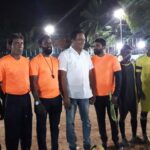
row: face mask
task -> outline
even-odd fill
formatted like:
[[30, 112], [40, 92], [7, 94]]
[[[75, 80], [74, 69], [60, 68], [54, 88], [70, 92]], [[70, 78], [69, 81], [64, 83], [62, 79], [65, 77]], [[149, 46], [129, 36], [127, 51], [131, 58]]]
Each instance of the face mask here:
[[49, 47], [50, 48], [45, 47], [45, 49], [43, 46], [42, 50], [43, 48], [43, 53], [47, 54], [45, 55], [50, 55], [52, 52], [52, 46], [51, 48]]
[[94, 49], [94, 53], [95, 55], [99, 55], [104, 51], [101, 49]]

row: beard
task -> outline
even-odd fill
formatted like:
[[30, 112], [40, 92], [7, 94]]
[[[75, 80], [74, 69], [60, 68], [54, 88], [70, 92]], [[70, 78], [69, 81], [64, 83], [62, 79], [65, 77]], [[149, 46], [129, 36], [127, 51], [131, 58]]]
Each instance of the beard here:
[[103, 49], [94, 49], [94, 53], [95, 55], [99, 55], [103, 53]]
[[50, 55], [52, 52], [52, 47], [48, 48], [41, 48], [43, 49], [43, 53], [47, 55]]

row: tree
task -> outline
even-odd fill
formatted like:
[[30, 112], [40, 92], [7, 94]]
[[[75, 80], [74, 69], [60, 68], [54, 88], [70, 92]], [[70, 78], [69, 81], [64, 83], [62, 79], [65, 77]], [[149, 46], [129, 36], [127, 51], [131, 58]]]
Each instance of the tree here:
[[[82, 10], [81, 15], [84, 18], [83, 22], [80, 23], [80, 27], [84, 30], [87, 35], [87, 41], [90, 43], [92, 43], [96, 38], [101, 37], [106, 39], [109, 46], [113, 46], [116, 41], [116, 40], [120, 38], [119, 23], [120, 22], [114, 22], [112, 12], [114, 11], [114, 7], [115, 6], [111, 5], [110, 1], [104, 0], [106, 1], [98, 0], [91, 0], [89, 3], [88, 7], [83, 11]], [[109, 8], [108, 6], [109, 3]]]
[[126, 19], [133, 33], [135, 33], [140, 32], [144, 34], [150, 34], [150, 8], [149, 10], [150, 5], [150, 1], [148, 0], [120, 0], [120, 4], [124, 7], [126, 11], [127, 17]]
[[31, 31], [25, 33], [25, 48], [28, 50], [33, 51], [37, 49], [38, 47], [38, 46], [37, 42], [42, 33], [41, 28], [42, 27], [34, 26], [31, 30]]
[[91, 42], [99, 32], [103, 29], [106, 23], [107, 19], [107, 13], [104, 13], [107, 11], [105, 11], [101, 0], [91, 0], [89, 3], [88, 8], [81, 12], [81, 16], [85, 19], [83, 20], [85, 21], [81, 22], [80, 27], [85, 31], [88, 36], [88, 41], [90, 41]]

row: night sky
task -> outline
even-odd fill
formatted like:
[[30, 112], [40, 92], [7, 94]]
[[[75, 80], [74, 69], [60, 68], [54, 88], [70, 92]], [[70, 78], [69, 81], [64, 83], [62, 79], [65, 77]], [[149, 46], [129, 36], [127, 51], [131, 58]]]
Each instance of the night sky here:
[[[27, 32], [31, 31], [32, 28], [36, 26], [40, 26], [42, 28], [45, 24], [50, 23], [55, 24], [59, 23], [56, 28], [62, 29], [68, 32], [69, 32], [68, 28], [69, 29], [79, 26], [80, 20], [81, 22], [80, 12], [86, 8], [90, 0], [1, 0], [0, 5], [0, 38], [3, 37], [7, 34], [13, 32], [22, 32], [23, 34]], [[115, 7], [117, 3], [117, 0], [103, 0], [104, 4], [105, 2], [106, 12], [107, 12], [109, 8]], [[75, 10], [71, 13], [64, 19], [60, 22], [61, 19], [71, 10], [75, 7], [76, 6], [77, 6]], [[58, 32], [62, 32], [61, 30], [59, 31], [58, 29]]]

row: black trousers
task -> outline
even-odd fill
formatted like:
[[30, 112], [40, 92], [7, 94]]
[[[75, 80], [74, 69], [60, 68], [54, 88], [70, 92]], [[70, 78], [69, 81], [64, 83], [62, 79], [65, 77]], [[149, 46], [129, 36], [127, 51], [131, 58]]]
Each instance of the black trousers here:
[[[59, 97], [49, 99], [41, 98], [40, 99], [43, 105], [44, 105], [48, 115], [49, 115], [51, 138], [51, 149], [54, 150], [58, 150], [58, 144], [59, 128], [60, 118], [62, 110], [62, 100], [61, 96], [57, 96]], [[46, 125], [47, 115], [45, 116], [37, 114], [36, 113], [37, 123], [37, 138], [38, 142], [39, 150], [47, 150], [46, 141]]]
[[119, 108], [120, 115], [119, 124], [122, 138], [126, 138], [125, 131], [125, 120], [128, 113], [129, 111], [131, 115], [131, 123], [132, 133], [132, 137], [136, 137], [137, 127], [137, 108], [136, 99], [131, 103], [129, 104], [125, 103], [121, 103], [120, 101]]
[[111, 117], [110, 110], [110, 103], [109, 96], [97, 96], [96, 99], [95, 106], [97, 117], [98, 124], [99, 128], [99, 133], [100, 133], [103, 144], [107, 144], [107, 140], [108, 140], [106, 132], [106, 125], [105, 120], [106, 108], [107, 110], [107, 111], [110, 122], [112, 134], [112, 139], [115, 145], [118, 144], [119, 137], [118, 136], [118, 128], [117, 121], [113, 121]]
[[31, 145], [32, 131], [32, 111], [30, 95], [29, 94], [21, 95], [16, 95], [6, 94], [5, 109], [4, 124], [5, 122], [5, 135], [6, 149], [9, 150], [18, 150], [18, 145], [20, 140], [22, 150], [30, 150]]
[[147, 127], [147, 118], [148, 112], [141, 111], [143, 112], [141, 112], [140, 121], [142, 130], [142, 134], [147, 136], [147, 129], [146, 131]]

